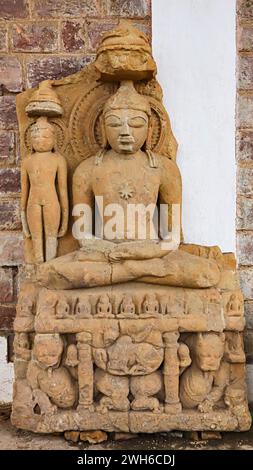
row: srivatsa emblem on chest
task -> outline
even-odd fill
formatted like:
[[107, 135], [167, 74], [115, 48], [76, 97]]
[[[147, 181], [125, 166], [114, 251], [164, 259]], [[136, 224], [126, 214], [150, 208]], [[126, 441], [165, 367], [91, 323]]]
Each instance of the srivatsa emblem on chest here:
[[136, 191], [132, 183], [133, 182], [125, 181], [119, 187], [118, 192], [121, 198], [125, 200], [127, 200], [133, 197], [136, 193]]

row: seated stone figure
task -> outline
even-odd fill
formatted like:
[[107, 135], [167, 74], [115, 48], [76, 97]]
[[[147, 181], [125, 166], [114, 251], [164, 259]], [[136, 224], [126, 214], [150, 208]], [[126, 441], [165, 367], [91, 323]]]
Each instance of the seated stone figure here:
[[[178, 242], [171, 250], [162, 245], [161, 238], [152, 236], [151, 228], [155, 214], [155, 206], [163, 203], [171, 207], [174, 203], [181, 207], [182, 197], [182, 189], [180, 172], [175, 162], [162, 155], [155, 155], [144, 147], [148, 136], [151, 111], [148, 98], [137, 93], [132, 81], [122, 81], [117, 92], [108, 99], [103, 110], [103, 123], [106, 140], [104, 151], [83, 161], [75, 171], [73, 179], [73, 194], [74, 212], [85, 204], [94, 211], [95, 200], [103, 198], [104, 211], [98, 207], [99, 215], [104, 227], [109, 224], [113, 225], [111, 204], [117, 205], [122, 216], [123, 224], [115, 219], [115, 228], [112, 240], [105, 229], [101, 239], [95, 238], [90, 232], [91, 239], [84, 238], [80, 240], [81, 249], [46, 263], [38, 267], [38, 278], [42, 285], [58, 289], [64, 289], [110, 285], [134, 280], [157, 284], [195, 288], [205, 288], [217, 285], [220, 277], [219, 263], [215, 258], [222, 256], [219, 249], [203, 249], [204, 257], [189, 253], [186, 245], [179, 245], [180, 237]], [[129, 209], [141, 205], [152, 210], [146, 212], [146, 218], [141, 229], [143, 237], [138, 232], [137, 227], [125, 222], [129, 220]], [[86, 235], [89, 230], [89, 220], [84, 221]]]

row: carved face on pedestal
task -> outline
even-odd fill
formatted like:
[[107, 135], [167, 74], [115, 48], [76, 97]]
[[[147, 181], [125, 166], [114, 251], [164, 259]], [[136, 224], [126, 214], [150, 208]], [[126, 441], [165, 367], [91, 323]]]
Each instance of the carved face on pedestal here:
[[224, 340], [223, 336], [219, 336], [215, 334], [210, 333], [208, 334], [199, 334], [197, 340], [195, 351], [196, 362], [199, 368], [203, 371], [215, 371], [219, 369], [221, 360], [223, 356], [224, 352]]
[[34, 352], [36, 360], [38, 361], [40, 365], [47, 368], [52, 367], [58, 367], [61, 357], [63, 350], [63, 342], [58, 334], [41, 334], [36, 335], [34, 345]]
[[148, 135], [149, 121], [149, 117], [151, 113], [148, 99], [136, 92], [132, 81], [123, 81], [118, 90], [106, 103], [103, 114], [104, 118], [105, 136], [110, 147], [116, 152], [120, 154], [134, 154], [143, 147]]
[[49, 123], [45, 117], [40, 117], [32, 127], [31, 134], [31, 141], [32, 147], [35, 152], [49, 152], [53, 149], [55, 142], [54, 133], [52, 125]]

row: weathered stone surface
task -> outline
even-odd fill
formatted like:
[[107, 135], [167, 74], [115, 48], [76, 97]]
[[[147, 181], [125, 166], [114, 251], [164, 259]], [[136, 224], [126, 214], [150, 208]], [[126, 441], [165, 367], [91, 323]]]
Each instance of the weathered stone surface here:
[[0, 129], [16, 129], [17, 127], [16, 105], [14, 96], [0, 96]]
[[251, 299], [253, 299], [253, 268], [243, 268], [245, 269], [240, 269], [239, 273], [240, 277], [240, 280], [242, 291], [246, 300]]
[[27, 0], [2, 0], [1, 3], [1, 19], [6, 19], [27, 18], [29, 15], [28, 3]]
[[240, 26], [242, 27], [238, 28], [238, 44], [237, 42], [238, 49], [239, 51], [248, 52], [252, 51], [253, 49], [253, 28], [250, 26]]
[[0, 52], [6, 52], [8, 47], [7, 36], [7, 28], [5, 23], [0, 23]]
[[253, 168], [249, 168], [239, 167], [237, 170], [237, 190], [239, 195], [252, 196], [253, 196]]
[[106, 19], [98, 21], [99, 20], [92, 19], [88, 19], [87, 21], [86, 19], [87, 31], [88, 38], [89, 44], [89, 49], [91, 49], [91, 51], [95, 51], [97, 48], [101, 40], [102, 35], [107, 31], [111, 30], [111, 29], [117, 25], [117, 21], [115, 18], [115, 21], [110, 19], [110, 20]]
[[253, 18], [253, 1], [251, 0], [238, 0], [237, 5], [237, 12], [240, 17], [244, 18], [249, 19]]
[[237, 229], [241, 230], [253, 230], [253, 198], [249, 197], [239, 196], [237, 199], [237, 214], [236, 223]]
[[238, 61], [238, 88], [243, 90], [252, 89], [253, 87], [253, 57], [245, 56], [239, 56]]
[[12, 25], [11, 34], [12, 48], [14, 51], [27, 52], [50, 52], [57, 51], [58, 47], [58, 26], [56, 23], [48, 21], [46, 22], [38, 22], [23, 24], [25, 23], [16, 23]]
[[23, 251], [22, 234], [19, 232], [0, 232], [0, 266], [15, 266], [23, 263]]
[[9, 164], [10, 163], [14, 163], [15, 159], [15, 136], [14, 132], [10, 131], [4, 131], [0, 132], [0, 162]]
[[4, 169], [0, 169], [0, 194], [11, 193], [18, 193], [20, 190], [20, 170], [16, 168], [2, 168]]
[[244, 336], [245, 348], [247, 363], [249, 360], [252, 364], [253, 358], [253, 330], [249, 330], [251, 329], [245, 331]]
[[[96, 19], [90, 19], [86, 20], [86, 24], [87, 32], [89, 43], [89, 48], [93, 53], [97, 48], [101, 40], [103, 34], [108, 31], [117, 26], [118, 20], [113, 18], [107, 19], [109, 18], [105, 18], [99, 21]], [[151, 36], [151, 30], [150, 23], [146, 21], [133, 21], [132, 19], [131, 24], [138, 29], [143, 32], [149, 37]]]
[[237, 136], [236, 137], [236, 151], [237, 159], [239, 162], [252, 163], [253, 161], [253, 132], [247, 131], [249, 132], [238, 132]]
[[0, 305], [0, 331], [11, 331], [13, 328], [13, 323], [16, 313], [16, 307], [13, 305], [5, 306], [7, 305]]
[[248, 329], [252, 329], [253, 331], [253, 300], [251, 301], [246, 301], [244, 305], [245, 305], [245, 310], [246, 326]]
[[79, 431], [65, 431], [64, 436], [64, 438], [68, 441], [70, 441], [76, 443], [79, 441], [79, 435], [80, 435]]
[[151, 2], [148, 0], [109, 0], [105, 2], [106, 8], [106, 14], [112, 16], [140, 17], [143, 18], [151, 15]]
[[32, 87], [36, 86], [41, 81], [47, 79], [57, 79], [74, 73], [82, 69], [86, 65], [91, 62], [93, 58], [86, 55], [87, 56], [82, 57], [64, 58], [66, 57], [53, 56], [47, 57], [40, 59], [34, 59], [27, 62], [27, 86]]
[[8, 91], [13, 92], [20, 92], [22, 89], [22, 70], [20, 62], [16, 57], [8, 56], [0, 56], [0, 86]]
[[253, 126], [253, 97], [251, 96], [246, 96], [239, 94], [237, 100], [237, 121], [238, 127], [245, 127], [245, 128]]
[[100, 12], [100, 8], [101, 2], [95, 0], [91, 2], [87, 2], [87, 0], [34, 0], [33, 7], [33, 12], [34, 16], [45, 17], [54, 17], [58, 18], [67, 17], [78, 17], [82, 15], [93, 16], [99, 16]]
[[80, 440], [84, 442], [88, 442], [91, 444], [97, 444], [103, 442], [105, 442], [108, 438], [107, 433], [106, 433], [103, 431], [82, 431], [80, 434]]
[[72, 21], [67, 21], [62, 24], [61, 37], [63, 48], [66, 52], [77, 51], [82, 51], [86, 44], [86, 35], [84, 22]]
[[248, 393], [248, 397], [250, 408], [251, 409], [252, 409], [253, 401], [253, 363], [249, 364], [247, 364], [246, 367], [247, 375], [246, 373], [247, 385]]
[[0, 268], [0, 302], [5, 303], [13, 301], [13, 296], [14, 292], [13, 291], [13, 273], [11, 268]]
[[238, 232], [237, 235], [237, 249], [238, 261], [240, 265], [251, 266], [253, 266], [253, 242], [251, 232]]
[[21, 228], [20, 209], [20, 205], [19, 200], [10, 198], [12, 199], [5, 200], [1, 200], [0, 198], [0, 230], [20, 230]]

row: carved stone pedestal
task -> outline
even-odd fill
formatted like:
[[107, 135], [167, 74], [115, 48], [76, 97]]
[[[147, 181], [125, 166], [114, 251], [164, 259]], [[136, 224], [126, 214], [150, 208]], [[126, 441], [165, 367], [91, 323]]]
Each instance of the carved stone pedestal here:
[[92, 430], [117, 431], [137, 433], [176, 430], [247, 430], [250, 426], [250, 417], [247, 407], [245, 387], [245, 361], [241, 333], [244, 327], [242, 295], [239, 290], [215, 289], [184, 289], [133, 283], [122, 284], [110, 287], [63, 291], [50, 290], [27, 283], [23, 288], [19, 298], [18, 313], [15, 322], [15, 371], [16, 377], [12, 421], [17, 427], [45, 433], [72, 430]]

